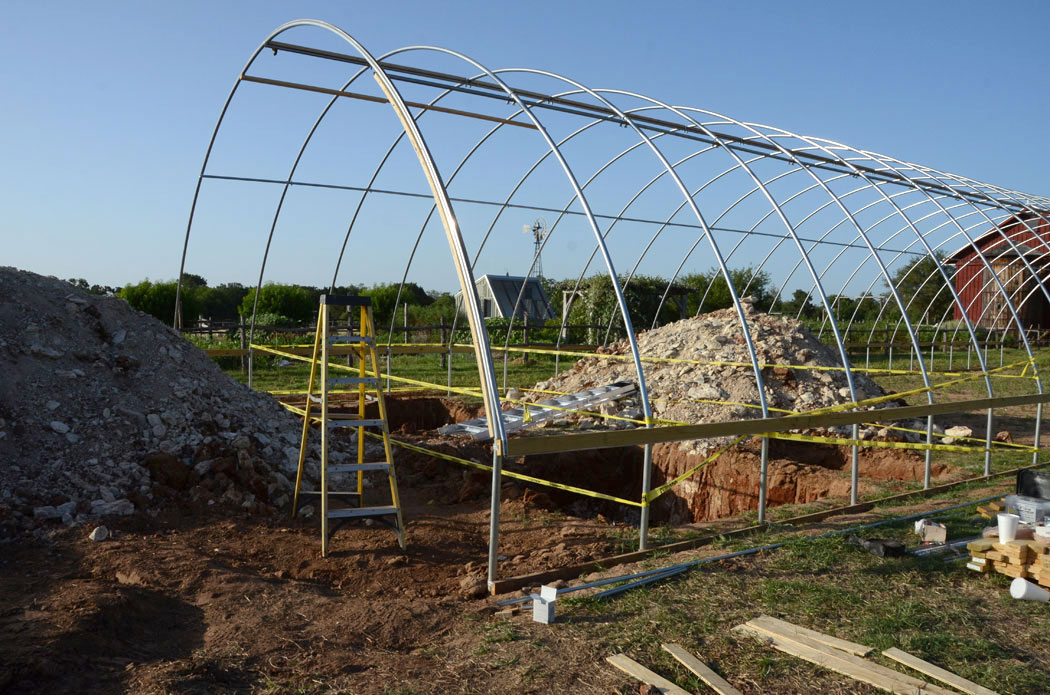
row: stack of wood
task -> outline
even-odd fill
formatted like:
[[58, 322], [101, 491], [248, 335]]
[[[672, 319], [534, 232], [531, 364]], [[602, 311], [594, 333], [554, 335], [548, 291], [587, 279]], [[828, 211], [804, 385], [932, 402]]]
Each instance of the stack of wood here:
[[971, 542], [966, 546], [972, 555], [967, 568], [982, 573], [996, 572], [1010, 577], [1030, 579], [1045, 587], [1050, 587], [1050, 545], [1033, 540], [1016, 540], [1006, 543], [1000, 543], [993, 539], [984, 539]]
[[984, 518], [990, 520], [996, 519], [998, 513], [1005, 511], [1005, 501], [1001, 498], [1000, 500], [992, 501], [984, 505], [978, 505], [977, 508], [978, 513]]

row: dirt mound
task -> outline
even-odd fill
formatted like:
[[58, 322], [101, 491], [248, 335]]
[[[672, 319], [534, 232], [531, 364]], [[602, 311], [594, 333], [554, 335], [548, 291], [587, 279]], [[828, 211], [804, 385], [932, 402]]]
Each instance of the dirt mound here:
[[[661, 420], [692, 424], [762, 417], [756, 380], [737, 313], [729, 308], [673, 323], [637, 336], [642, 357], [655, 359], [643, 363], [653, 414]], [[767, 366], [762, 371], [766, 401], [774, 417], [793, 411], [808, 411], [854, 401], [839, 356], [796, 320], [755, 311], [749, 302], [743, 303], [758, 360]], [[758, 455], [746, 441], [680, 484], [653, 508], [658, 517], [676, 523], [732, 516], [758, 507]], [[769, 504], [802, 503], [825, 497], [848, 494], [846, 447], [804, 445], [791, 447], [781, 443], [771, 458]], [[571, 369], [535, 386], [545, 391], [574, 392], [617, 381], [636, 381], [631, 360], [599, 356], [580, 359]], [[724, 437], [657, 445], [654, 450], [655, 484], [674, 478], [702, 462], [704, 458], [732, 440]], [[913, 453], [894, 450], [893, 461], [881, 461], [881, 454], [861, 450], [862, 468], [881, 480], [921, 480], [922, 472]], [[603, 405], [602, 414], [638, 419], [643, 415], [637, 399]], [[885, 391], [865, 374], [853, 374], [857, 401], [884, 395]], [[863, 427], [860, 439], [918, 439], [922, 435]], [[617, 428], [636, 426], [621, 420], [599, 421], [579, 415], [568, 418], [579, 426]], [[851, 427], [810, 428], [806, 433], [836, 437], [850, 436]], [[827, 465], [807, 461], [803, 451], [823, 451], [835, 461]], [[629, 356], [629, 345], [624, 340], [602, 351], [608, 355]], [[919, 431], [926, 425], [915, 420], [905, 425]], [[890, 401], [876, 407], [897, 405]], [[638, 488], [632, 479], [629, 489]]]
[[[691, 424], [762, 417], [755, 376], [736, 312], [728, 308], [676, 322], [638, 335], [640, 355], [660, 361], [644, 361], [643, 367], [655, 418]], [[840, 357], [796, 320], [755, 311], [749, 302], [743, 303], [759, 363], [771, 365], [762, 370], [766, 401], [771, 409], [805, 411], [853, 401]], [[579, 360], [571, 369], [536, 385], [536, 389], [573, 392], [616, 381], [637, 381], [631, 360], [603, 357], [589, 357]], [[853, 375], [858, 401], [885, 394], [884, 390], [864, 374]], [[642, 413], [636, 401], [621, 401], [615, 409], [605, 413], [638, 419]], [[722, 445], [725, 440], [682, 443], [682, 447], [699, 454]], [[602, 351], [611, 355], [629, 356], [629, 343], [623, 340]], [[611, 426], [625, 426], [612, 421]]]
[[116, 298], [87, 294], [58, 279], [0, 267], [0, 461], [0, 539], [54, 523], [81, 524], [109, 515], [129, 515], [140, 509], [154, 513], [165, 504], [215, 504], [262, 514], [287, 503], [297, 464], [300, 422], [266, 394], [255, 393], [225, 375], [214, 362], [173, 330]]

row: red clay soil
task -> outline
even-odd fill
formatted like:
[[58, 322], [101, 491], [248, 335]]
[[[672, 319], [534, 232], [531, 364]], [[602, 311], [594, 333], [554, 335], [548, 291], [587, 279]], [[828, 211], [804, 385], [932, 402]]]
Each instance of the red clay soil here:
[[[5, 547], [0, 564], [0, 693], [163, 693], [282, 692], [315, 692], [389, 693], [396, 684], [413, 684], [406, 692], [534, 692], [507, 678], [457, 661], [472, 659], [480, 640], [478, 618], [492, 611], [483, 580], [487, 542], [487, 504], [480, 498], [461, 504], [445, 504], [463, 485], [458, 475], [435, 482], [411, 473], [406, 465], [402, 489], [410, 548], [402, 554], [392, 531], [382, 527], [349, 526], [334, 535], [332, 557], [320, 559], [317, 524], [280, 517], [222, 516], [188, 508], [154, 520], [140, 518], [117, 521], [112, 540], [91, 543], [84, 528], [57, 530], [51, 544], [13, 543]], [[520, 496], [503, 503], [503, 547], [513, 554], [500, 564], [503, 577], [583, 561], [614, 553], [607, 524], [561, 519], [552, 524], [550, 515], [521, 500]]]

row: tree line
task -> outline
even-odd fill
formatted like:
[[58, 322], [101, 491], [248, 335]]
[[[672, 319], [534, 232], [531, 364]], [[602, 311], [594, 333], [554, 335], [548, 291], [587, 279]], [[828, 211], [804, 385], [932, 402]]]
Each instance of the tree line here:
[[[728, 284], [718, 268], [677, 277], [669, 291], [667, 278], [639, 275], [619, 280], [636, 330], [644, 330], [654, 323], [663, 325], [681, 318], [733, 306]], [[560, 325], [564, 300], [571, 301], [567, 324], [576, 325], [623, 327], [609, 276], [598, 274], [581, 279], [541, 280], [554, 317], [548, 323]], [[215, 321], [234, 321], [251, 316], [256, 303], [256, 289], [232, 282], [210, 286], [202, 276], [184, 273], [181, 299], [183, 325], [193, 325], [198, 317]], [[937, 267], [943, 258], [923, 257], [895, 271], [892, 280], [914, 323], [937, 323], [950, 311], [952, 298]], [[797, 289], [788, 296], [780, 296], [769, 272], [748, 267], [728, 270], [734, 287], [740, 295], [750, 297], [756, 309], [816, 321], [826, 314], [817, 292]], [[329, 289], [297, 284], [265, 283], [259, 291], [256, 322], [260, 325], [287, 326], [315, 321], [320, 296]], [[176, 281], [143, 281], [118, 288], [90, 284], [82, 278], [71, 278], [69, 282], [85, 291], [122, 297], [133, 307], [171, 325], [175, 316]], [[405, 283], [398, 303], [396, 324], [401, 326], [406, 305], [409, 326], [451, 324], [457, 312], [455, 297], [447, 292], [429, 291], [414, 283]], [[901, 315], [885, 284], [880, 293], [862, 297], [828, 296], [838, 323], [883, 321], [895, 323]], [[400, 283], [381, 283], [370, 286], [348, 285], [335, 288], [333, 293], [371, 296], [374, 315], [380, 327], [393, 321]]]

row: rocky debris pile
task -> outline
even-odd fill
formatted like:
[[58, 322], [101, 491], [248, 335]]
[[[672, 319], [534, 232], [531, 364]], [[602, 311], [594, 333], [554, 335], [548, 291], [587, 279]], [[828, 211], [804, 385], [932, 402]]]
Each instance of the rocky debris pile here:
[[[268, 513], [288, 505], [297, 467], [301, 422], [266, 394], [256, 393], [225, 375], [213, 361], [173, 330], [116, 298], [87, 294], [58, 279], [9, 268], [0, 268], [0, 539], [55, 523], [82, 524], [110, 515], [129, 515], [139, 511], [154, 513], [167, 504], [221, 505], [254, 513]], [[310, 464], [306, 474], [316, 480], [317, 463]], [[339, 461], [346, 455], [336, 450], [332, 459]]]
[[[638, 335], [641, 356], [681, 361], [644, 361], [643, 365], [654, 416], [660, 419], [692, 424], [762, 417], [756, 379], [736, 311], [731, 308], [676, 322]], [[808, 411], [853, 401], [839, 355], [821, 342], [796, 319], [757, 312], [747, 300], [743, 303], [758, 361], [769, 366], [762, 371], [767, 406], [792, 411]], [[562, 392], [574, 392], [616, 381], [636, 381], [633, 361], [599, 356], [580, 359], [571, 369], [535, 386], [539, 389]], [[857, 401], [884, 395], [884, 390], [864, 374], [853, 373]], [[638, 402], [626, 400], [604, 406], [603, 414], [639, 419], [643, 416]], [[725, 444], [725, 439], [685, 442], [680, 446], [698, 454]], [[630, 355], [627, 341], [621, 341], [602, 351], [614, 355]], [[831, 428], [820, 433], [848, 434], [851, 428]], [[599, 426], [597, 422], [576, 418], [585, 428]], [[605, 427], [624, 427], [623, 421], [609, 420]], [[875, 438], [878, 431], [863, 431], [862, 437]]]

